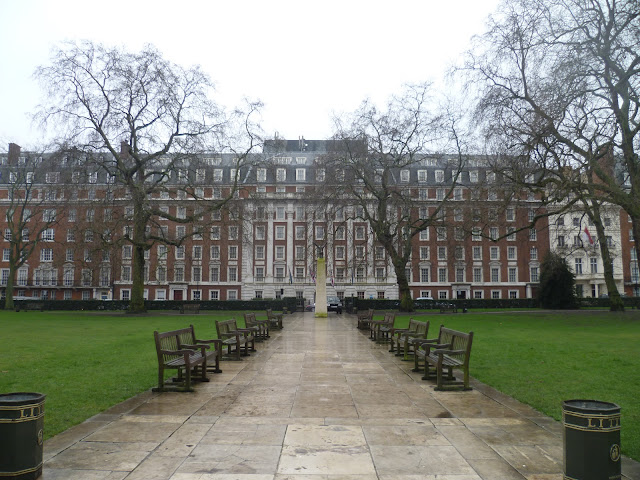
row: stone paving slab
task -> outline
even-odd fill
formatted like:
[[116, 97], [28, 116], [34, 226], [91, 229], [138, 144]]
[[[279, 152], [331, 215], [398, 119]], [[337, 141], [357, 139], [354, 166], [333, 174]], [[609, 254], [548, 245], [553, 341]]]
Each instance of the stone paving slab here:
[[[223, 374], [211, 374], [209, 383], [197, 384], [193, 393], [142, 393], [45, 442], [43, 480], [473, 480], [563, 480], [562, 424], [473, 379], [470, 392], [435, 392], [433, 381], [421, 381], [421, 374], [412, 372], [413, 363], [388, 352], [388, 345], [371, 341], [366, 333], [357, 330], [355, 316], [330, 314], [327, 319], [315, 319], [312, 313], [285, 315], [283, 331], [273, 331], [269, 340], [256, 345], [257, 351], [239, 361], [222, 361]], [[623, 479], [640, 480], [640, 463], [624, 458]]]

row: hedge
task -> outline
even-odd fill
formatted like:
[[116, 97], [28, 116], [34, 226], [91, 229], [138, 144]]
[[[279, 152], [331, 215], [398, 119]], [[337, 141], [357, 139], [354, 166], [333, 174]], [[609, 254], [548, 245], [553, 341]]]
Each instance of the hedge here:
[[[145, 306], [148, 311], [160, 310], [179, 311], [181, 306], [185, 304], [200, 304], [200, 310], [261, 310], [272, 309], [276, 311], [282, 311], [285, 306], [290, 311], [295, 311], [297, 299], [292, 296], [277, 300], [273, 299], [265, 299], [214, 301], [210, 300], [202, 301], [145, 301]], [[37, 303], [43, 303], [45, 310], [56, 310], [77, 311], [81, 310], [94, 311], [100, 310], [111, 311], [126, 311], [130, 302], [121, 300], [106, 301], [100, 300], [35, 300], [20, 300], [14, 301], [14, 305], [22, 311], [30, 304]], [[4, 309], [4, 300], [1, 301], [0, 306]]]

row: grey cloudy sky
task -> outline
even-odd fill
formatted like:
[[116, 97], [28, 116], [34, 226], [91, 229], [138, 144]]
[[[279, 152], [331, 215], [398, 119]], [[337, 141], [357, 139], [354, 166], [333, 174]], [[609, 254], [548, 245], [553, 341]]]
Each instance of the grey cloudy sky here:
[[392, 1], [360, 0], [328, 0], [312, 2], [300, 0], [198, 0], [168, 1], [114, 0], [103, 2], [72, 0], [0, 0], [0, 149], [6, 149], [9, 141], [28, 147], [42, 142], [40, 131], [31, 127], [29, 114], [34, 112], [41, 98], [41, 92], [32, 75], [36, 66], [47, 63], [53, 45], [65, 40], [88, 39], [110, 45], [122, 45], [132, 52], [151, 42], [171, 61], [184, 65], [200, 64], [217, 85], [217, 101], [230, 109], [245, 97], [264, 101], [262, 124], [267, 134], [277, 132], [287, 138], [325, 138], [331, 134], [331, 113], [354, 110], [365, 97], [381, 102], [400, 89], [403, 84], [427, 81], [441, 82], [445, 71], [469, 46], [470, 37], [484, 30], [486, 18], [496, 9], [499, 0], [396, 0]]

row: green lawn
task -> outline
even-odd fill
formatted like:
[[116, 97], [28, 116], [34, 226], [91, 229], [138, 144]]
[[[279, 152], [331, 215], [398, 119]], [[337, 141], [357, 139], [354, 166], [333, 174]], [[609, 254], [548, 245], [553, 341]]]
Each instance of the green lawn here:
[[[90, 417], [157, 384], [157, 361], [152, 334], [154, 330], [166, 331], [194, 324], [196, 335], [200, 338], [216, 338], [214, 319], [242, 318], [242, 313], [224, 311], [219, 314], [138, 316], [110, 315], [82, 312], [0, 312], [0, 393], [17, 392], [37, 392], [46, 394], [45, 438], [49, 438]], [[176, 372], [169, 371], [167, 377]]]
[[562, 401], [572, 399], [591, 399], [617, 403], [621, 408], [622, 422], [621, 439], [623, 453], [640, 461], [640, 352], [640, 311], [630, 311], [619, 313], [585, 311], [565, 313], [515, 313], [509, 310], [503, 312], [413, 315], [417, 319], [430, 319], [430, 337], [437, 336], [438, 327], [442, 324], [455, 329], [475, 332], [470, 367], [472, 376], [556, 419], [561, 421]]
[[[576, 398], [601, 400], [617, 403], [622, 411], [622, 449], [627, 456], [640, 460], [640, 358], [638, 351], [640, 340], [640, 312], [630, 311], [621, 314], [587, 311], [576, 313], [537, 313], [500, 312], [439, 315], [419, 313], [413, 317], [431, 320], [430, 336], [434, 336], [441, 322], [454, 329], [475, 332], [471, 363], [471, 375], [555, 418], [560, 420], [562, 401]], [[243, 317], [238, 312], [194, 315], [162, 315], [137, 317], [79, 312], [0, 312], [0, 392], [34, 391], [46, 394], [46, 438], [50, 437], [154, 385], [157, 377], [157, 365], [152, 337], [152, 330], [169, 330], [193, 323], [198, 337], [215, 338], [214, 318]]]

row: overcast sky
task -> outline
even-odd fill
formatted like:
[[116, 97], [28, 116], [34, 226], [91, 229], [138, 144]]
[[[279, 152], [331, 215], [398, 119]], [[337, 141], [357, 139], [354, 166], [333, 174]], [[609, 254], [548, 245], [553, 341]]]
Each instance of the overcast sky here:
[[53, 46], [64, 40], [85, 39], [138, 51], [146, 43], [154, 44], [169, 60], [187, 66], [199, 63], [217, 85], [217, 101], [230, 109], [245, 97], [264, 101], [262, 124], [268, 136], [278, 132], [281, 137], [296, 139], [301, 135], [309, 139], [323, 139], [331, 134], [331, 114], [355, 109], [367, 96], [380, 103], [402, 88], [402, 84], [428, 81], [441, 82], [445, 71], [468, 48], [471, 36], [484, 32], [486, 17], [495, 11], [499, 0], [390, 0], [293, 1], [282, 0], [168, 1], [112, 0], [105, 2], [70, 0], [0, 0], [0, 150], [5, 150], [9, 141], [28, 147], [42, 142], [41, 134], [31, 127], [30, 115], [41, 100], [41, 91], [32, 77], [35, 67], [47, 63]]

